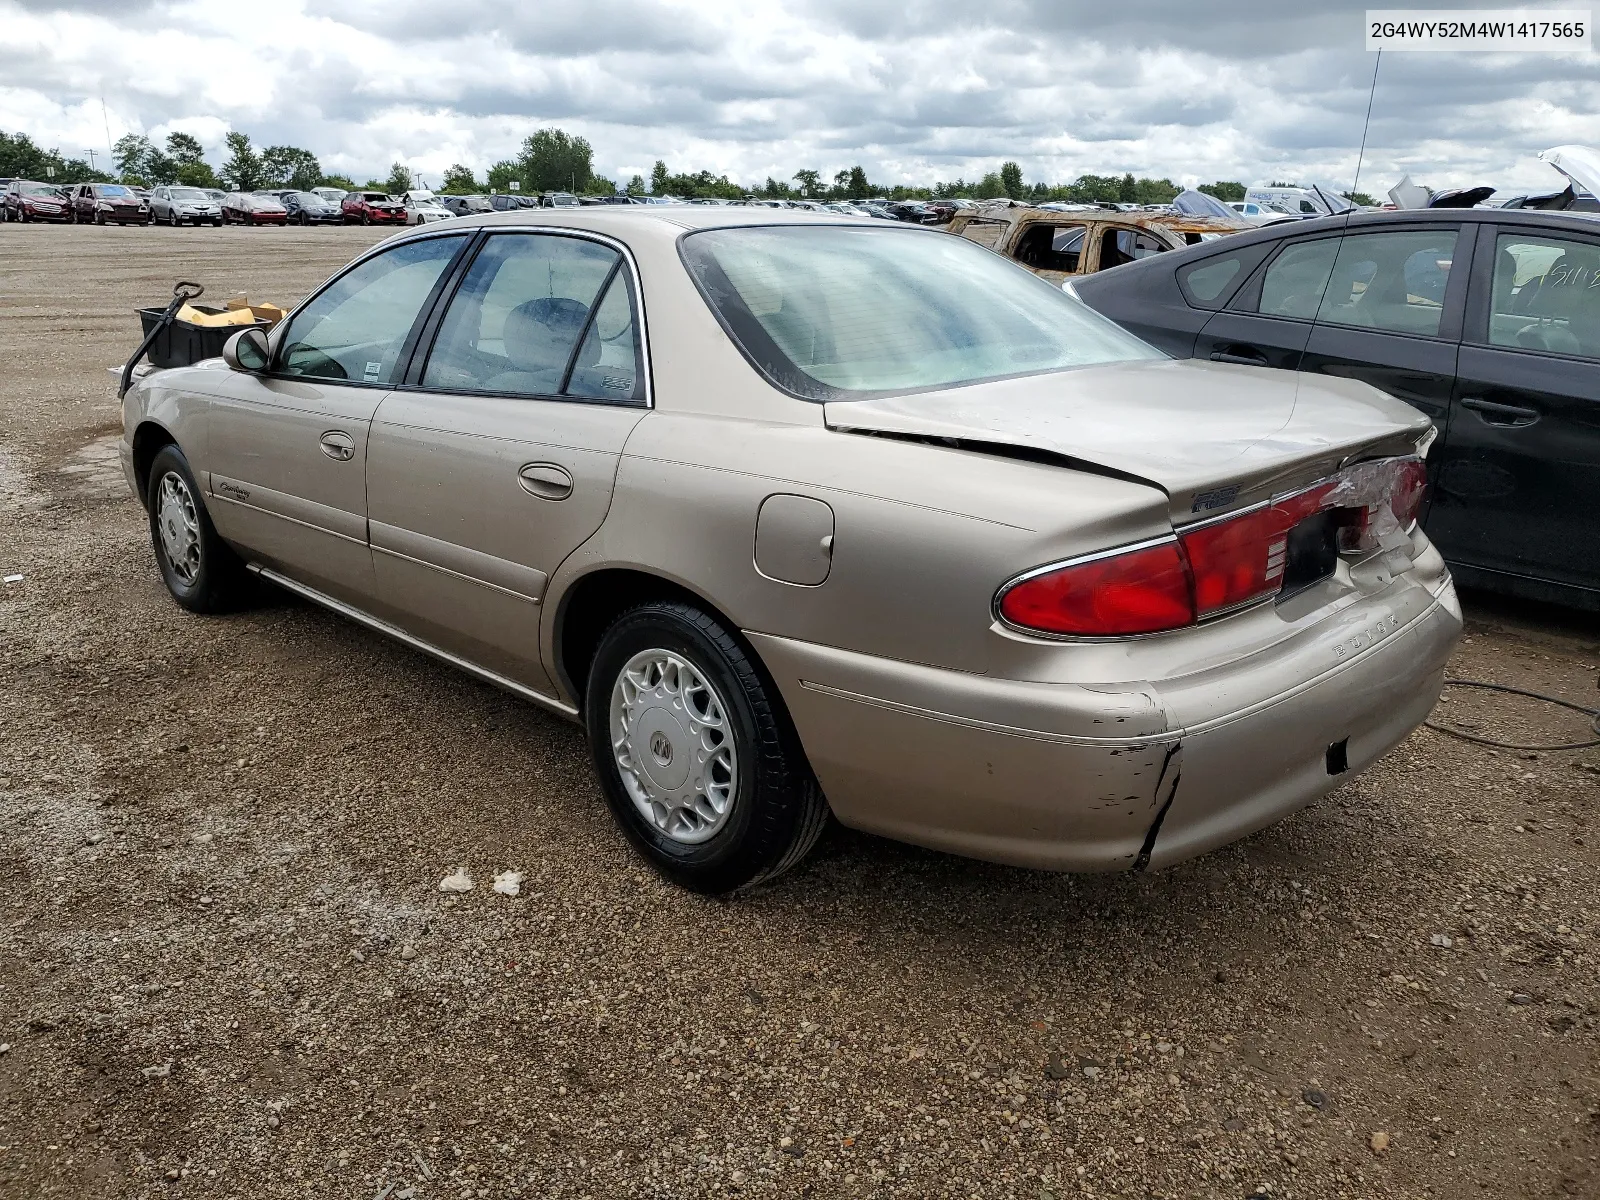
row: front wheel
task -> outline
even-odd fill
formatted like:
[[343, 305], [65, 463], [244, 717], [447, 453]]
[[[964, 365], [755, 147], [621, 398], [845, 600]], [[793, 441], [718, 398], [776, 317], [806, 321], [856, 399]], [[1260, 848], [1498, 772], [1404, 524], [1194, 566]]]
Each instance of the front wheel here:
[[217, 613], [236, 607], [245, 593], [247, 582], [241, 560], [216, 532], [204, 504], [200, 490], [183, 453], [173, 444], [159, 450], [150, 468], [147, 497], [147, 507], [154, 551], [164, 582], [176, 603], [195, 613]]
[[774, 686], [744, 647], [720, 622], [690, 604], [652, 601], [622, 614], [603, 635], [587, 682], [585, 712], [592, 757], [612, 814], [633, 846], [664, 876], [687, 889], [706, 894], [727, 893], [777, 877], [801, 861], [824, 830], [828, 810]]
[[370, 226], [372, 223], [372, 219], [370, 215], [364, 213], [361, 218], [361, 224], [364, 226]]

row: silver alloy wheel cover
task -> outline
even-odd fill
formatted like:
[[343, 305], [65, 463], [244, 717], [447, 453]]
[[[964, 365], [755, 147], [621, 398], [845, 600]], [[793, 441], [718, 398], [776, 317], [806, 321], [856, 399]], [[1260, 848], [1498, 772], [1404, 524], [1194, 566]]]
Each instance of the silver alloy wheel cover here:
[[653, 828], [671, 840], [688, 846], [703, 843], [719, 833], [732, 811], [738, 787], [738, 760], [728, 708], [715, 688], [696, 666], [677, 652], [651, 648], [633, 655], [619, 672], [613, 688], [610, 710], [612, 748], [622, 783], [637, 810]]
[[174, 575], [186, 586], [192, 586], [198, 577], [201, 567], [200, 528], [195, 502], [185, 481], [175, 471], [167, 471], [160, 481], [156, 507], [156, 523], [163, 552]]

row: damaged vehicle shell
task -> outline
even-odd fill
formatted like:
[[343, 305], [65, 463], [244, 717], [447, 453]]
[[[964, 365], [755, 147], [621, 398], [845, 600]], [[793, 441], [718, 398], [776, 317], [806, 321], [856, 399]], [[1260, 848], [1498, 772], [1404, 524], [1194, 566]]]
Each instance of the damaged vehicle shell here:
[[1406, 736], [1432, 709], [1461, 620], [1448, 572], [1414, 522], [1427, 419], [1364, 384], [1168, 359], [1043, 281], [944, 232], [816, 214], [665, 205], [509, 212], [417, 230], [374, 247], [272, 330], [236, 334], [223, 360], [149, 375], [124, 397], [123, 466], [150, 515], [157, 564], [177, 601], [204, 612], [227, 605], [236, 570], [248, 570], [586, 725], [601, 790], [628, 840], [666, 876], [703, 892], [727, 891], [779, 874], [805, 855], [830, 811], [849, 826], [964, 855], [1043, 869], [1106, 870], [1168, 865], [1260, 829], [1340, 784]]
[[1061, 211], [1030, 207], [990, 207], [974, 212], [957, 212], [948, 224], [948, 232], [986, 246], [1056, 284], [1155, 254], [1253, 228], [1255, 224], [1240, 219], [1171, 213], [1119, 212], [1101, 208]]

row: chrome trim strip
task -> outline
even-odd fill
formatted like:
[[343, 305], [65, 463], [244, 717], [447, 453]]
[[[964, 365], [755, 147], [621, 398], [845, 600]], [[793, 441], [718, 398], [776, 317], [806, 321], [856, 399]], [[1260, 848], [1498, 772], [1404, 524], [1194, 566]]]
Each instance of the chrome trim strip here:
[[1168, 731], [1158, 735], [1142, 737], [1094, 737], [1048, 732], [986, 721], [886, 699], [814, 682], [802, 678], [799, 682], [804, 690], [918, 717], [992, 733], [1057, 744], [1091, 746], [1138, 746], [1163, 745], [1178, 741], [1182, 731]]
[[431, 644], [381, 619], [287, 577], [274, 570], [253, 562], [246, 565], [248, 570], [315, 603], [442, 661], [482, 680], [572, 719], [577, 719], [578, 709], [562, 701], [543, 694]]

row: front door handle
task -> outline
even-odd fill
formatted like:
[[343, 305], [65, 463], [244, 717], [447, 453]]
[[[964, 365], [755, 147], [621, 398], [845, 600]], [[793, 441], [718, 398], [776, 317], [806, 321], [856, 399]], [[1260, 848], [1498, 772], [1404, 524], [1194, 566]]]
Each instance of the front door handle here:
[[1482, 399], [1469, 397], [1461, 400], [1462, 407], [1476, 412], [1484, 423], [1499, 427], [1516, 428], [1531, 426], [1539, 420], [1541, 415], [1536, 409], [1487, 401]]
[[327, 457], [336, 461], [348, 461], [353, 458], [355, 451], [354, 439], [342, 430], [331, 430], [323, 433], [320, 438], [320, 448]]
[[1252, 347], [1237, 345], [1231, 345], [1215, 350], [1209, 356], [1212, 361], [1241, 365], [1266, 367], [1269, 363], [1266, 355]]
[[525, 492], [538, 498], [556, 501], [563, 500], [572, 494], [574, 486], [573, 479], [569, 472], [557, 464], [549, 463], [530, 463], [521, 467], [518, 473], [519, 484]]

